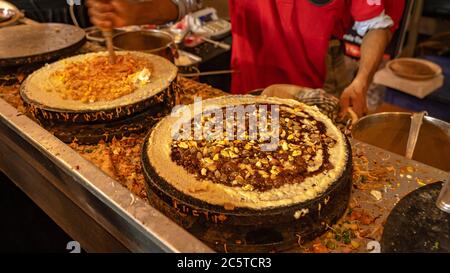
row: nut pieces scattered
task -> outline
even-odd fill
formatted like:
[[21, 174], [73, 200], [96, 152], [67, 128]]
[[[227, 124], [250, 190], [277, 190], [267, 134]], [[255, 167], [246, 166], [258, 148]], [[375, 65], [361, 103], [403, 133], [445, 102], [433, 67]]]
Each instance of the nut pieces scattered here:
[[[262, 137], [256, 138], [247, 131], [247, 127], [245, 131], [237, 129], [240, 134], [238, 139], [236, 134], [231, 138], [226, 138], [226, 132], [217, 132], [210, 127], [216, 117], [204, 116], [199, 119], [191, 119], [192, 131], [190, 136], [194, 136], [194, 128], [201, 128], [208, 130], [208, 136], [216, 135], [220, 133], [225, 137], [221, 139], [204, 139], [196, 140], [192, 138], [173, 141], [171, 149], [172, 160], [200, 178], [229, 186], [239, 187], [246, 191], [266, 191], [286, 184], [301, 183], [306, 177], [311, 176], [316, 172], [325, 171], [333, 167], [328, 160], [328, 148], [332, 148], [337, 141], [327, 135], [325, 125], [315, 119], [306, 112], [289, 108], [284, 106], [280, 108], [279, 131], [279, 140], [275, 151], [262, 151], [260, 147]], [[227, 123], [227, 119], [223, 118], [224, 122], [223, 128], [237, 128], [236, 118], [233, 124]], [[249, 118], [253, 115], [258, 115], [257, 111], [246, 113], [246, 124], [249, 124]]]

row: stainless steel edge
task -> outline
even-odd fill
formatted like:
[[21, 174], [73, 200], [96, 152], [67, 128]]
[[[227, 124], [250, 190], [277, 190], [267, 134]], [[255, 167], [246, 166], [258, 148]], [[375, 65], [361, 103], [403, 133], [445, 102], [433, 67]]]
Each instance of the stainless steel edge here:
[[130, 193], [128, 190], [37, 124], [1, 99], [0, 100], [0, 169], [8, 176], [38, 205], [60, 226], [72, 237], [80, 242], [82, 247], [89, 252], [104, 252], [108, 251], [117, 252], [129, 251], [136, 252], [213, 252], [210, 248], [144, 201]]

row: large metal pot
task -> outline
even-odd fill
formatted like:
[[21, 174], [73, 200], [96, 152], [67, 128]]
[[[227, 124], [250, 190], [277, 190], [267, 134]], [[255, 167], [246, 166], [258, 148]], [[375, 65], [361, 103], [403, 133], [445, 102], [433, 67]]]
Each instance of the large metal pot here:
[[167, 59], [172, 62], [174, 62], [176, 54], [176, 45], [172, 36], [168, 33], [163, 31], [157, 30], [140, 30], [138, 31], [129, 31], [117, 34], [113, 36], [113, 41], [115, 49], [120, 50], [135, 51], [139, 51], [143, 52], [150, 53], [161, 56]]
[[[412, 114], [406, 113], [389, 112], [370, 115], [359, 120], [353, 127], [352, 132], [352, 136], [357, 139], [370, 144], [401, 155], [405, 155]], [[450, 124], [435, 118], [426, 116], [422, 125], [413, 157], [414, 161], [415, 160], [446, 171], [450, 171]]]

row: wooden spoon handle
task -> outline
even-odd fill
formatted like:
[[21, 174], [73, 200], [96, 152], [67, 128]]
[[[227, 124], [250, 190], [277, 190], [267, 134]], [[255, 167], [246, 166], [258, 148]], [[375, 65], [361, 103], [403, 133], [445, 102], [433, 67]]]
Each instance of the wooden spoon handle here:
[[116, 55], [114, 49], [112, 37], [112, 31], [110, 30], [103, 30], [103, 35], [106, 41], [107, 51], [108, 49], [109, 55], [109, 60], [111, 64], [115, 64], [116, 62]]

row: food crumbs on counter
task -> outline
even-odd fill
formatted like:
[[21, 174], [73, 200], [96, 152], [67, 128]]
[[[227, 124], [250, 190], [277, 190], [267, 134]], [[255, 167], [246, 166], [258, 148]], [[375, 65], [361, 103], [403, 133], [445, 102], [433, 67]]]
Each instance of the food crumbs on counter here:
[[434, 242], [433, 246], [431, 248], [432, 251], [434, 251], [438, 250], [440, 245], [439, 241], [435, 241], [437, 242]]
[[312, 248], [312, 252], [315, 253], [329, 253], [329, 251], [327, 247], [325, 246], [320, 242], [313, 244]]
[[416, 181], [419, 186], [426, 186], [427, 184], [422, 180], [418, 178], [416, 178]]
[[373, 190], [370, 192], [373, 197], [378, 201], [380, 201], [382, 198], [382, 194], [381, 192], [376, 190]]
[[394, 195], [396, 199], [396, 203], [398, 203], [400, 200], [399, 194], [396, 194]]
[[389, 166], [385, 168], [387, 169], [386, 170], [390, 171], [394, 173], [394, 176], [396, 174], [396, 170], [393, 166]]
[[360, 247], [360, 243], [354, 240], [353, 241], [352, 239], [351, 244], [354, 249], [358, 249]]
[[375, 217], [374, 217], [364, 210], [358, 209], [357, 211], [356, 209], [352, 211], [348, 218], [351, 221], [359, 221], [361, 224], [365, 225], [369, 225], [375, 221], [376, 220]]
[[130, 195], [131, 199], [130, 206], [134, 205], [135, 201], [135, 197], [134, 196], [131, 192]]
[[336, 249], [336, 243], [334, 241], [330, 240], [326, 242], [326, 246], [327, 248], [332, 250]]

